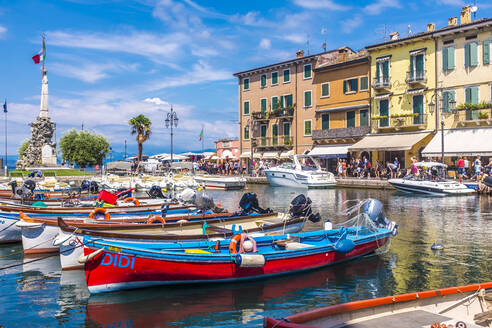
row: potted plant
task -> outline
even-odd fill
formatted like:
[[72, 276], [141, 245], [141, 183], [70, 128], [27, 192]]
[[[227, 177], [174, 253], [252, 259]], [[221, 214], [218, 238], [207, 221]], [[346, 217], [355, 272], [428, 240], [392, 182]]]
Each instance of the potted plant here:
[[479, 112], [479, 119], [487, 119], [489, 118], [489, 114], [486, 112]]

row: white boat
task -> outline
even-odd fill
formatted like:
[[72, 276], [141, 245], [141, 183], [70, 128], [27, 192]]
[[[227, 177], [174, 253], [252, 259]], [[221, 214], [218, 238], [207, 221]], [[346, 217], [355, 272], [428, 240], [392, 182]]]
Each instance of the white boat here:
[[216, 176], [196, 176], [195, 181], [205, 186], [205, 188], [210, 189], [228, 190], [237, 189], [243, 189], [246, 184], [245, 178], [241, 177]]
[[[334, 176], [331, 172], [323, 171], [318, 161], [314, 158], [308, 155], [293, 155], [293, 161], [291, 162], [283, 163], [279, 166], [268, 169], [264, 171], [268, 181], [273, 186], [282, 186], [298, 188], [326, 188], [336, 185], [336, 181]], [[315, 166], [301, 165], [299, 159], [301, 158], [309, 159]]]
[[389, 179], [388, 182], [398, 190], [410, 193], [419, 193], [435, 195], [455, 195], [470, 194], [476, 191], [461, 183], [443, 178], [445, 176], [447, 165], [436, 162], [419, 162], [414, 164], [416, 165], [419, 171], [417, 175], [411, 174], [403, 178], [393, 179]]

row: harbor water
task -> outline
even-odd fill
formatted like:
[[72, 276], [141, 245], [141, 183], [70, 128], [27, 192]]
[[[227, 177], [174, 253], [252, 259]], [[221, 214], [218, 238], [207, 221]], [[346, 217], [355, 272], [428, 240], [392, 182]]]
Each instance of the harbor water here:
[[[59, 257], [24, 257], [21, 244], [0, 246], [0, 267], [19, 265], [0, 271], [0, 327], [52, 327], [56, 326], [85, 327], [260, 327], [264, 316], [280, 317], [321, 306], [368, 298], [489, 281], [492, 281], [492, 198], [488, 196], [441, 197], [413, 196], [394, 191], [346, 189], [309, 190], [306, 194], [313, 200], [313, 209], [337, 224], [348, 219], [340, 214], [346, 201], [371, 197], [382, 201], [388, 218], [399, 223], [399, 233], [384, 252], [342, 264], [303, 273], [256, 281], [238, 283], [161, 287], [89, 296], [82, 271], [60, 271]], [[254, 185], [248, 191], [257, 193], [260, 205], [278, 211], [286, 211], [291, 200], [303, 190]], [[244, 191], [210, 191], [217, 203], [234, 211]], [[306, 231], [322, 228], [322, 222], [306, 224]], [[443, 243], [444, 251], [432, 251], [430, 247], [435, 242]]]

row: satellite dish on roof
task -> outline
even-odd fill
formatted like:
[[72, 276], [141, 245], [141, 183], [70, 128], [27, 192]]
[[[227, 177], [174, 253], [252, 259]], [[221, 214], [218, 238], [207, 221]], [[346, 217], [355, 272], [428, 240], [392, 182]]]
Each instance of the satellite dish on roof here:
[[474, 12], [472, 13], [477, 12], [478, 8], [475, 4], [474, 6], [471, 7], [471, 12]]

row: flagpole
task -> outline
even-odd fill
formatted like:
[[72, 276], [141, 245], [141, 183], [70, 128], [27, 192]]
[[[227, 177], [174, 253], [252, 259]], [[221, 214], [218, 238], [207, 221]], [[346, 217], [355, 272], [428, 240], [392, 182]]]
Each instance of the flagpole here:
[[[204, 151], [204, 132], [203, 134], [201, 142], [202, 140], [202, 155]], [[204, 131], [204, 126], [202, 123], [202, 131]]]
[[[5, 159], [4, 172], [6, 178], [8, 176], [7, 159], [7, 113], [6, 109], [4, 109], [5, 119]], [[6, 105], [6, 99], [5, 101], [5, 107]]]

